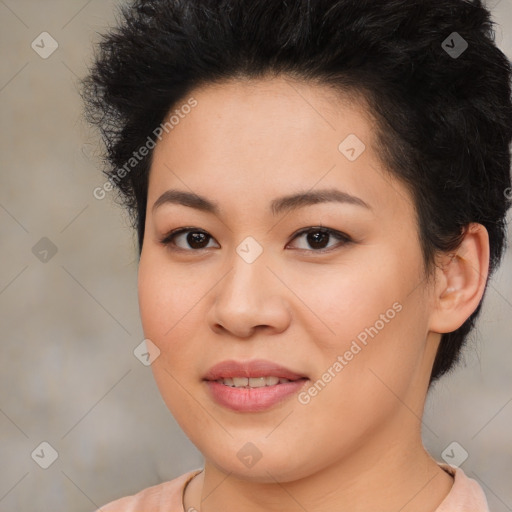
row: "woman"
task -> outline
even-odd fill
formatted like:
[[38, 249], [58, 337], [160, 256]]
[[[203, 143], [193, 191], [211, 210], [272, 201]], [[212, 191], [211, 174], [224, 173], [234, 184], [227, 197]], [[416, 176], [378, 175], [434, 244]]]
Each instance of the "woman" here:
[[479, 1], [449, 0], [296, 0], [139, 0], [124, 8], [118, 27], [105, 37], [83, 92], [90, 120], [101, 128], [107, 146], [109, 188], [115, 185], [133, 220], [139, 238], [139, 302], [149, 361], [164, 401], [186, 434], [204, 455], [204, 467], [105, 505], [102, 511], [383, 511], [422, 512], [488, 509], [482, 488], [459, 468], [434, 460], [421, 443], [421, 419], [429, 385], [453, 367], [479, 313], [488, 279], [499, 263], [505, 243], [505, 215], [510, 206], [511, 72], [507, 58], [495, 47], [489, 13]]

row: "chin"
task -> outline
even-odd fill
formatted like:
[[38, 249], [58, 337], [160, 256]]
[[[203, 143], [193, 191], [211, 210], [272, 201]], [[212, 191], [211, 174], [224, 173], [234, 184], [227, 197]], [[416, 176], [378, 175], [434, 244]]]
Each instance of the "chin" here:
[[[302, 451], [300, 458], [296, 456], [301, 447], [294, 447], [279, 440], [274, 444], [266, 440], [266, 446], [263, 446], [264, 438], [268, 433], [261, 436], [263, 442], [237, 441], [230, 438], [228, 446], [223, 446], [223, 449], [212, 449], [211, 440], [204, 440], [208, 450], [202, 451], [201, 446], [196, 445], [203, 454], [207, 462], [222, 472], [238, 479], [261, 483], [289, 482], [299, 480], [310, 475], [312, 468], [308, 461], [312, 460], [313, 454], [310, 456]], [[291, 448], [294, 453], [290, 453]]]

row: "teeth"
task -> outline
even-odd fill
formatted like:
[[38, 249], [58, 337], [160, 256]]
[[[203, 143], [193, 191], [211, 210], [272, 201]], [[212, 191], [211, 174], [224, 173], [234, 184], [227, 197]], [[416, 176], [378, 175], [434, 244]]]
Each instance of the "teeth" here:
[[250, 378], [242, 377], [238, 377], [218, 379], [217, 382], [221, 383], [227, 386], [241, 388], [258, 388], [268, 386], [272, 386], [283, 383], [290, 382], [290, 380], [283, 378], [279, 378], [275, 376], [269, 376], [265, 377]]
[[249, 378], [249, 387], [254, 388], [265, 387], [266, 385], [266, 377], [260, 377], [258, 378]]

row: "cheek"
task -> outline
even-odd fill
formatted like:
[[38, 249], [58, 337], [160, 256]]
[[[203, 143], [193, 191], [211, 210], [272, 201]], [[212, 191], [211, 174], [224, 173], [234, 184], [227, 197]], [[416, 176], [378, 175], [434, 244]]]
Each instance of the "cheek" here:
[[[158, 255], [152, 254], [149, 251], [141, 256], [138, 275], [138, 297], [140, 314], [145, 336], [153, 340], [157, 345], [166, 343], [179, 335], [195, 318], [198, 303], [208, 288], [205, 283], [194, 282], [193, 275], [171, 265]], [[166, 347], [158, 347], [162, 349]]]
[[[198, 348], [192, 341], [198, 337], [193, 334], [201, 321], [200, 300], [206, 286], [201, 287], [185, 283], [186, 275], [158, 258], [146, 253], [140, 260], [138, 279], [138, 294], [140, 315], [145, 338], [149, 339], [160, 349], [160, 354], [151, 366], [156, 383], [165, 402], [180, 423], [180, 411], [189, 409], [190, 396], [183, 390], [189, 388], [189, 383], [199, 381], [197, 364]], [[201, 417], [193, 417], [193, 421], [201, 423]], [[195, 416], [194, 411], [190, 411], [188, 415]]]
[[154, 378], [164, 401], [178, 423], [185, 432], [190, 433], [202, 428], [207, 428], [207, 419], [200, 407], [196, 407], [190, 396], [190, 392], [197, 392], [190, 384], [196, 381], [197, 370], [196, 366], [198, 350], [189, 341], [192, 337], [193, 328], [200, 320], [198, 309], [193, 306], [199, 301], [201, 293], [197, 287], [191, 286], [178, 278], [179, 274], [167, 263], [160, 261], [158, 257], [148, 253], [141, 256], [138, 277], [138, 294], [140, 315], [145, 337], [151, 340], [160, 350], [160, 354], [151, 365]]
[[387, 331], [398, 315], [403, 294], [398, 276], [391, 263], [386, 267], [382, 258], [378, 265], [374, 261], [357, 263], [346, 262], [343, 266], [339, 265], [328, 268], [314, 268], [305, 273], [288, 276], [288, 282], [293, 282], [293, 290], [303, 303], [296, 302], [296, 310], [304, 311], [300, 324], [307, 330], [315, 326], [315, 333], [310, 332], [310, 337], [326, 352], [348, 350], [353, 340], [357, 339], [363, 344], [376, 332]]
[[364, 306], [356, 315], [346, 316], [344, 326], [340, 322], [337, 340], [323, 350], [322, 362], [317, 365], [319, 372], [311, 386], [301, 398], [312, 415], [325, 416], [327, 411], [329, 417], [342, 419], [336, 427], [338, 434], [346, 440], [361, 438], [383, 424], [389, 418], [400, 413], [404, 403], [420, 417], [421, 409], [410, 397], [417, 376], [422, 372], [424, 335], [422, 330], [423, 314], [417, 297], [405, 297], [392, 293], [386, 293], [379, 294], [375, 293], [365, 299]]
[[[330, 276], [308, 276], [304, 283], [297, 282], [295, 290], [311, 307], [315, 314], [315, 332], [309, 332], [310, 348], [304, 351], [311, 354], [316, 369], [315, 380], [318, 384], [304, 398], [304, 403], [310, 397], [326, 408], [334, 407], [341, 412], [363, 417], [371, 410], [379, 410], [396, 406], [399, 402], [394, 395], [405, 396], [416, 372], [419, 371], [422, 360], [426, 321], [425, 306], [420, 296], [421, 287], [411, 294], [416, 284], [416, 267], [406, 268], [397, 257], [386, 259], [382, 250], [378, 266], [373, 259], [350, 267], [350, 272], [339, 268]], [[307, 330], [311, 324], [304, 317], [302, 324]], [[310, 287], [311, 280], [315, 279], [315, 287]]]

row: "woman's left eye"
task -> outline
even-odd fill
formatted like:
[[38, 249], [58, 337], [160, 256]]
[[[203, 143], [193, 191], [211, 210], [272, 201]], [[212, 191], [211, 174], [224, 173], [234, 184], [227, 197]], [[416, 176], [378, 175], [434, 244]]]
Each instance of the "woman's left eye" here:
[[[168, 233], [164, 238], [160, 240], [161, 244], [173, 250], [189, 251], [190, 248], [194, 252], [208, 248], [208, 242], [214, 238], [206, 232], [196, 228], [179, 228]], [[328, 245], [331, 237], [338, 240], [338, 246], [342, 246], [353, 241], [348, 235], [341, 232], [327, 228], [321, 227], [311, 227], [302, 230], [293, 236], [292, 241], [306, 235], [305, 241], [312, 249], [305, 247], [299, 247], [298, 250], [311, 250], [315, 252], [331, 251], [333, 247]], [[176, 241], [184, 237], [185, 243], [189, 245], [189, 249], [177, 245]]]
[[[348, 235], [338, 231], [321, 227], [313, 227], [302, 230], [294, 236], [293, 240], [303, 236], [303, 235], [307, 235], [305, 240], [311, 247], [316, 248], [314, 252], [318, 252], [331, 250], [334, 246], [330, 246], [325, 247], [326, 242], [332, 237], [338, 240], [337, 246], [342, 246], [353, 241]], [[309, 250], [306, 248], [302, 247], [301, 250]]]

